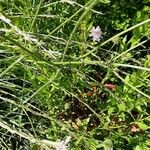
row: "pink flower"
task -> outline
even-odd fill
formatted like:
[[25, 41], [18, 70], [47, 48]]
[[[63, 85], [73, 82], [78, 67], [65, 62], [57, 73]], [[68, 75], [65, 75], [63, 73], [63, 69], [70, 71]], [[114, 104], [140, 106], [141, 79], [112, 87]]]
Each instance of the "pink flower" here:
[[95, 41], [99, 42], [102, 37], [102, 32], [100, 27], [98, 25], [95, 29], [95, 27], [92, 27], [91, 31], [90, 29], [91, 34], [89, 36], [93, 38], [93, 41]]

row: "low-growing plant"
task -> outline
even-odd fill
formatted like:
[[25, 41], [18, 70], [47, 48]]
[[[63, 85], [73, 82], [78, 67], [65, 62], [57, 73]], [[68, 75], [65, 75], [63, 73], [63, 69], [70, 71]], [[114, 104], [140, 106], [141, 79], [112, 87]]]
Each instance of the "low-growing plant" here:
[[121, 150], [146, 150], [150, 149], [150, 113], [149, 109], [150, 91], [150, 54], [149, 39], [150, 35], [149, 0], [139, 1], [129, 0], [131, 1], [89, 0], [24, 0], [1, 0], [0, 3], [0, 104], [0, 148], [3, 150], [47, 150], [51, 149], [62, 150]]

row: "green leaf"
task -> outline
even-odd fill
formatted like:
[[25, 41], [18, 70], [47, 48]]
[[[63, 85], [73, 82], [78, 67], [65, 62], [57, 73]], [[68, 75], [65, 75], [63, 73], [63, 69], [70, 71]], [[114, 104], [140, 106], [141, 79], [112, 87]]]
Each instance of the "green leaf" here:
[[143, 150], [143, 147], [138, 145], [139, 146], [135, 146], [137, 147], [133, 150]]
[[109, 116], [113, 113], [114, 109], [113, 107], [109, 107], [108, 110], [108, 116]]
[[112, 140], [108, 139], [107, 139], [103, 142], [104, 150], [113, 150], [113, 144]]
[[120, 103], [122, 104], [118, 104], [119, 109], [122, 111], [126, 111], [126, 106], [124, 102]]
[[98, 2], [106, 3], [110, 3], [110, 0], [98, 0]]
[[150, 127], [147, 125], [141, 122], [136, 122], [136, 123], [139, 127], [140, 129], [145, 130], [149, 129]]

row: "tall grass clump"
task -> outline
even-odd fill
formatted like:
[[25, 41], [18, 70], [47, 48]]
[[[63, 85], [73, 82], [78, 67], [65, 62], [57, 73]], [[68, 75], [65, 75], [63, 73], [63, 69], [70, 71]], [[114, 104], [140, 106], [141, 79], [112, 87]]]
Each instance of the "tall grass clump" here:
[[0, 149], [5, 150], [48, 150], [52, 149], [61, 150], [127, 150], [146, 150], [150, 149], [150, 43], [149, 39], [150, 35], [150, 9], [148, 0], [139, 1], [133, 0], [128, 1], [120, 0], [49, 0], [1, 0], [0, 3]]

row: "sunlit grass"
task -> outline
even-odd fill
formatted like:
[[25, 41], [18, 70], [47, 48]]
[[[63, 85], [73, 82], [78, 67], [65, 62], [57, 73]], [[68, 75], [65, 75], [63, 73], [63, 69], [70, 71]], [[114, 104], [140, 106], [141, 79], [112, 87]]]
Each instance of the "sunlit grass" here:
[[[72, 1], [68, 0], [54, 1], [35, 0], [31, 1], [12, 0], [10, 3], [8, 0], [0, 2], [0, 38], [1, 42], [0, 49], [0, 125], [0, 149], [19, 149], [44, 150], [55, 149], [60, 150], [60, 146], [64, 150], [69, 149], [78, 150], [82, 149], [97, 150], [95, 149], [115, 150], [120, 149], [147, 150], [150, 145], [149, 134], [149, 124], [150, 120], [149, 116], [150, 84], [150, 51], [149, 47], [150, 21], [146, 8], [147, 2], [141, 2], [144, 6], [140, 10], [136, 10], [132, 17], [123, 12], [116, 1], [110, 3], [110, 0], [96, 0]], [[102, 33], [102, 38], [94, 42], [90, 36], [90, 29], [94, 26], [100, 26]], [[122, 2], [121, 6], [132, 11], [130, 3], [126, 2]], [[120, 30], [121, 22], [125, 17], [127, 24], [124, 30]], [[117, 20], [117, 15], [120, 15], [120, 25]], [[112, 16], [111, 20], [106, 19], [111, 14]], [[135, 5], [141, 5], [134, 2]]]

